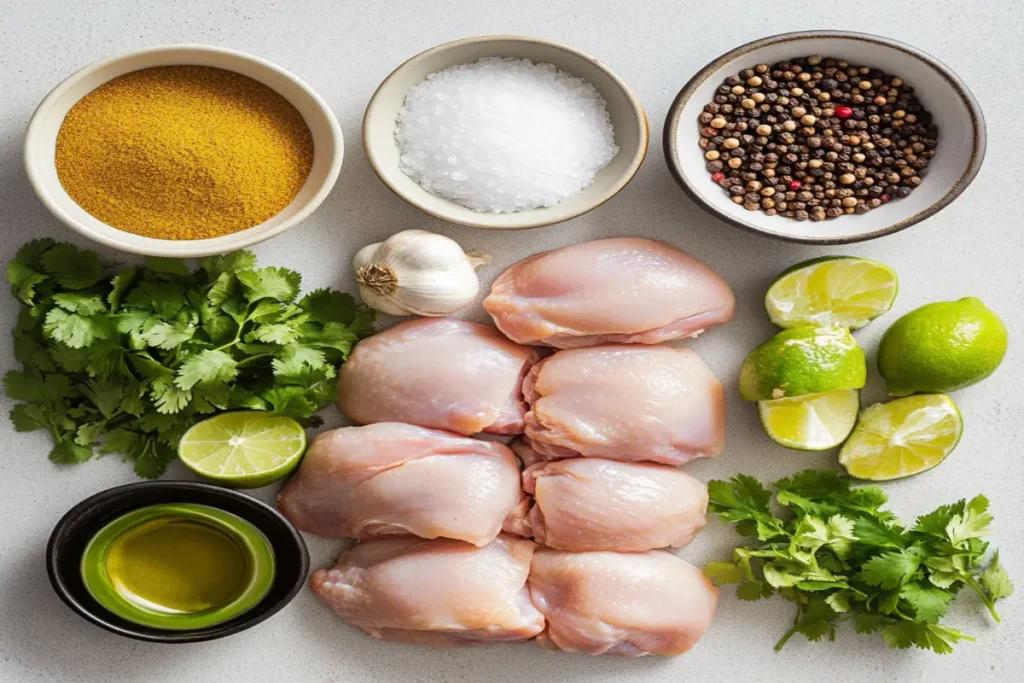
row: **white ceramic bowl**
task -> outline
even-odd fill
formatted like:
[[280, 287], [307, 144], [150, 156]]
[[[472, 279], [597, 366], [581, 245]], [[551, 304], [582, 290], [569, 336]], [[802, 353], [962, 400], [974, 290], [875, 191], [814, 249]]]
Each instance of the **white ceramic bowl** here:
[[[27, 174], [36, 194], [54, 215], [74, 230], [101, 244], [131, 253], [182, 258], [221, 254], [250, 246], [279, 234], [300, 223], [318, 207], [333, 187], [341, 168], [343, 156], [343, 140], [339, 124], [327, 104], [311, 88], [289, 72], [265, 60], [230, 49], [196, 45], [167, 45], [126, 52], [96, 62], [72, 74], [49, 93], [36, 110], [29, 124], [24, 155]], [[233, 71], [257, 80], [282, 95], [300, 112], [311, 132], [314, 145], [314, 160], [308, 178], [299, 193], [284, 210], [261, 224], [229, 235], [204, 240], [165, 240], [141, 236], [119, 230], [90, 215], [69, 196], [59, 181], [55, 164], [56, 137], [66, 114], [82, 97], [109, 80], [132, 71], [165, 65], [195, 65], [215, 67]]]
[[[852, 243], [893, 233], [926, 219], [948, 205], [971, 183], [980, 168], [986, 149], [986, 131], [981, 109], [963, 82], [947, 67], [926, 53], [898, 42], [873, 35], [830, 31], [812, 31], [771, 36], [736, 48], [711, 62], [685, 85], [671, 106], [664, 130], [664, 149], [670, 169], [684, 190], [707, 211], [733, 225], [757, 233], [789, 241], [817, 244]], [[899, 77], [914, 88], [919, 100], [933, 115], [939, 130], [938, 146], [923, 183], [908, 197], [895, 200], [865, 214], [847, 215], [820, 222], [798, 221], [780, 215], [769, 216], [760, 211], [749, 211], [731, 201], [729, 195], [713, 182], [700, 147], [698, 118], [706, 104], [712, 101], [716, 90], [727, 77], [762, 63], [770, 64], [810, 54], [843, 59], [855, 64], [875, 67]]]
[[[445, 220], [475, 227], [494, 229], [520, 229], [544, 226], [571, 219], [595, 208], [612, 198], [632, 179], [644, 159], [648, 144], [648, 124], [642, 105], [633, 91], [605, 65], [589, 55], [563, 44], [537, 38], [508, 35], [474, 37], [446, 43], [414, 56], [391, 73], [379, 87], [368, 104], [363, 123], [364, 146], [371, 166], [384, 183], [401, 198], [429, 214]], [[399, 169], [399, 154], [395, 139], [396, 116], [409, 91], [431, 73], [456, 65], [470, 63], [485, 57], [525, 58], [540, 63], [549, 63], [566, 72], [589, 81], [604, 98], [615, 130], [615, 142], [621, 149], [614, 159], [596, 175], [592, 183], [578, 194], [550, 207], [514, 213], [480, 213], [432, 194], [421, 187]]]

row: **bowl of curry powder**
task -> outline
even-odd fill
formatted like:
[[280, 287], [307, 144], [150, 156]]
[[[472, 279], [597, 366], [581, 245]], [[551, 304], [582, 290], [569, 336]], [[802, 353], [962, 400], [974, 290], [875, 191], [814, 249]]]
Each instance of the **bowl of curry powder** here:
[[124, 251], [155, 256], [194, 257], [224, 253], [256, 244], [296, 225], [314, 211], [331, 190], [340, 170], [344, 150], [340, 127], [326, 103], [294, 75], [264, 60], [229, 49], [187, 45], [148, 48], [112, 57], [80, 70], [61, 83], [43, 101], [32, 118], [26, 140], [25, 159], [29, 179], [42, 202], [63, 222], [93, 240]]

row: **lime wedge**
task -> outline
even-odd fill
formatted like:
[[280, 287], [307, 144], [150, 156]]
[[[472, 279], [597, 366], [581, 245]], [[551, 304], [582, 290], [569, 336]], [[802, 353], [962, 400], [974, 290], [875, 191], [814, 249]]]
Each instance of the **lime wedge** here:
[[306, 449], [306, 436], [302, 426], [290, 418], [270, 415], [257, 411], [224, 413], [196, 424], [185, 433], [179, 444], [179, 457], [186, 466], [203, 477], [220, 484], [236, 488], [255, 488], [268, 485], [283, 478], [297, 467]]
[[898, 279], [894, 270], [879, 262], [861, 258], [831, 256], [803, 262], [785, 271], [770, 287], [765, 298], [766, 309], [773, 323], [784, 328], [804, 326], [859, 328], [890, 309], [897, 295]]
[[740, 396], [743, 400], [762, 401], [849, 389], [858, 389], [864, 386], [866, 377], [866, 365], [863, 351], [846, 328], [799, 327], [782, 331], [753, 350], [742, 363], [739, 379]]
[[841, 390], [758, 402], [758, 408], [762, 427], [771, 440], [784, 447], [798, 450], [817, 451], [832, 449], [842, 443], [854, 428], [859, 410], [859, 391], [855, 389]]
[[944, 394], [921, 394], [871, 406], [863, 412], [853, 432], [840, 451], [839, 462], [852, 477], [880, 482], [914, 475], [937, 466], [954, 450], [962, 435], [963, 424], [959, 410], [952, 400]]

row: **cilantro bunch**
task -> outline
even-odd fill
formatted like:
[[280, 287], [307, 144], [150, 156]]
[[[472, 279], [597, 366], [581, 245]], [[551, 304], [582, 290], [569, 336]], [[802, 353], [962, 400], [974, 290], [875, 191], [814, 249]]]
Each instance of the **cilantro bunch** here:
[[983, 560], [989, 546], [983, 539], [993, 518], [987, 511], [988, 502], [983, 496], [942, 507], [917, 519], [913, 527], [906, 527], [889, 511], [883, 509], [888, 497], [875, 486], [851, 487], [848, 479], [831, 470], [807, 470], [774, 483], [775, 500], [782, 514], [773, 513], [770, 494], [757, 479], [745, 475], [709, 482], [710, 509], [725, 521], [735, 523], [738, 534], [758, 539], [756, 544], [735, 548], [732, 562], [710, 562], [703, 571], [718, 584], [738, 584], [737, 595], [742, 600], [756, 600], [777, 594], [797, 605], [793, 625], [777, 643], [776, 650], [781, 649], [793, 634], [800, 633], [812, 641], [834, 639], [837, 625], [852, 620], [857, 633], [880, 633], [889, 647], [930, 649], [938, 653], [949, 653], [958, 641], [975, 639], [940, 622], [954, 597], [966, 585], [979, 596], [997, 622], [996, 601], [1013, 593], [1012, 585], [995, 552], [987, 563]]
[[7, 267], [13, 293], [22, 305], [14, 332], [15, 356], [24, 369], [5, 374], [6, 395], [19, 402], [9, 414], [17, 431], [48, 430], [55, 441], [49, 459], [62, 464], [82, 463], [99, 453], [123, 453], [141, 477], [158, 478], [175, 457], [179, 439], [192, 424], [214, 413], [236, 409], [262, 410], [317, 425], [315, 413], [336, 398], [336, 371], [356, 341], [371, 334], [374, 314], [345, 293], [318, 289], [299, 299], [301, 275], [282, 268], [257, 268], [254, 255], [246, 251], [202, 259], [199, 269], [192, 272], [182, 260], [150, 258], [141, 266], [108, 273], [96, 253], [46, 239], [26, 243]]

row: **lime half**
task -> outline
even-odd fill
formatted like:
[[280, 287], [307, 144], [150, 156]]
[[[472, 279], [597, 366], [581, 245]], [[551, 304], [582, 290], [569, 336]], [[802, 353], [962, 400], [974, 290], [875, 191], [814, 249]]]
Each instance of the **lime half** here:
[[179, 457], [186, 466], [196, 473], [219, 484], [237, 488], [255, 488], [268, 485], [286, 476], [297, 467], [306, 449], [306, 437], [303, 427], [291, 418], [270, 415], [258, 411], [226, 413], [195, 424], [183, 436], [179, 445]]
[[859, 410], [859, 390], [849, 389], [759, 402], [758, 407], [762, 427], [771, 440], [784, 447], [798, 450], [817, 451], [832, 449], [842, 443], [854, 428]]
[[805, 261], [785, 271], [770, 287], [765, 298], [766, 309], [773, 323], [784, 328], [804, 326], [860, 328], [890, 309], [897, 295], [898, 281], [896, 273], [886, 265], [869, 259], [831, 256]]
[[863, 388], [866, 377], [866, 365], [863, 352], [846, 328], [833, 328], [799, 327], [782, 331], [752, 351], [741, 366], [739, 384], [741, 398], [750, 401], [761, 401], [848, 389]]
[[851, 476], [861, 479], [883, 481], [910, 476], [930, 469], [938, 465], [954, 450], [962, 435], [963, 424], [959, 410], [952, 400], [944, 394], [921, 394], [871, 406], [862, 413], [859, 422], [839, 453], [839, 462]]

